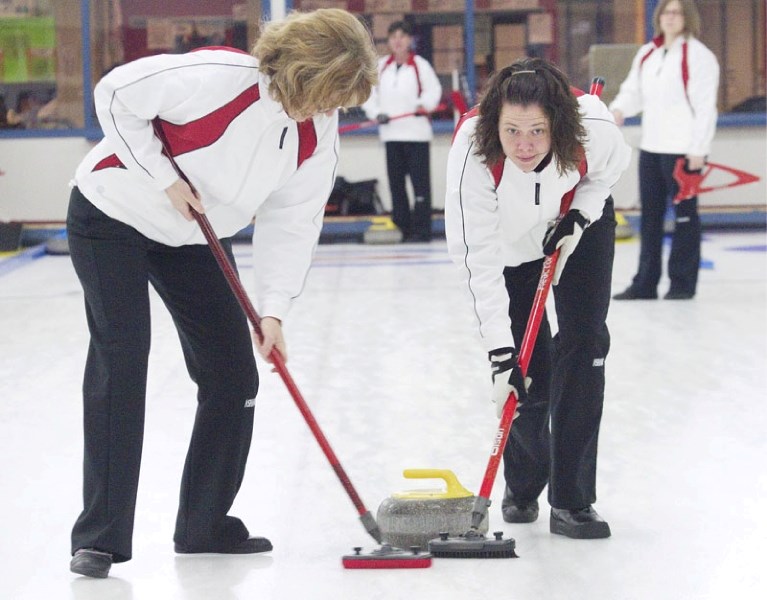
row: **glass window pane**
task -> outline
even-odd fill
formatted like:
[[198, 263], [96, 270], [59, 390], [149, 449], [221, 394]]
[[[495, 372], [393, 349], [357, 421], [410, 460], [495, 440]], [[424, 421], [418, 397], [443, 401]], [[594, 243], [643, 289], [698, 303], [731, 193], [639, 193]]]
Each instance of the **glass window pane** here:
[[[62, 65], [70, 66], [76, 89], [82, 88], [79, 64], [79, 2], [39, 0], [3, 0], [0, 4], [0, 126], [4, 128], [23, 129], [44, 129], [82, 127], [82, 102], [75, 99], [74, 112], [62, 96], [59, 89], [64, 71]], [[73, 8], [75, 12], [67, 17], [66, 11]], [[66, 31], [68, 23], [74, 24], [70, 32]], [[67, 57], [76, 59], [67, 63]]]

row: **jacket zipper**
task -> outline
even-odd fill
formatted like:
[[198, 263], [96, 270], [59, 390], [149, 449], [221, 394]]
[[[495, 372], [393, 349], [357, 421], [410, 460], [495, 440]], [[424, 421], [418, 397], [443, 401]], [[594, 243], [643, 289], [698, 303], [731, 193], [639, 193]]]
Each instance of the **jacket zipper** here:
[[538, 206], [540, 205], [540, 172], [536, 172], [535, 175], [535, 205]]

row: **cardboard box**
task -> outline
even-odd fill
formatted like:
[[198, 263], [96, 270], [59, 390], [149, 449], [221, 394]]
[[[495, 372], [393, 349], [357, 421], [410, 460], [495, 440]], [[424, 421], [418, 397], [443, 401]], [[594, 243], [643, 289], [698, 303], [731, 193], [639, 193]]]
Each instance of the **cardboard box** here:
[[432, 46], [434, 50], [464, 49], [463, 25], [450, 25], [449, 26], [435, 25], [432, 29]]
[[490, 9], [497, 10], [528, 10], [540, 8], [539, 0], [489, 0]]
[[465, 12], [466, 4], [464, 0], [428, 0], [428, 8], [429, 12]]
[[525, 24], [496, 24], [493, 31], [494, 37], [494, 49], [517, 48], [527, 46], [527, 29]]
[[375, 40], [388, 40], [388, 29], [392, 22], [403, 20], [404, 16], [402, 13], [388, 13], [384, 14], [374, 14], [372, 17], [372, 32]]
[[304, 11], [310, 11], [325, 8], [333, 8], [347, 10], [347, 0], [302, 0], [300, 9]]
[[464, 52], [459, 50], [435, 50], [433, 52], [433, 66], [436, 73], [441, 74], [449, 74], [453, 72], [453, 70], [463, 71], [464, 66]]
[[553, 44], [554, 40], [553, 23], [553, 18], [551, 13], [545, 12], [540, 13], [532, 13], [528, 15], [527, 22], [528, 44], [543, 45], [548, 45]]
[[365, 0], [365, 11], [369, 13], [405, 12], [411, 12], [412, 8], [411, 0]]
[[494, 70], [497, 71], [509, 65], [515, 61], [526, 57], [526, 47], [519, 47], [517, 48], [507, 48], [496, 50], [493, 56], [494, 58]]

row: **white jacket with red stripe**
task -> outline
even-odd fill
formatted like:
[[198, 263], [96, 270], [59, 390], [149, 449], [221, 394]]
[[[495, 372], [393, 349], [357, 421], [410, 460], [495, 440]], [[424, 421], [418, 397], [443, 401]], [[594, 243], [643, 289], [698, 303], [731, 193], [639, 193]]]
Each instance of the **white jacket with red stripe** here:
[[268, 93], [268, 79], [259, 72], [256, 58], [230, 49], [204, 49], [186, 54], [150, 56], [112, 70], [95, 88], [95, 105], [105, 136], [79, 165], [73, 182], [92, 203], [109, 216], [131, 226], [150, 239], [172, 246], [206, 243], [197, 222], [185, 220], [172, 206], [164, 190], [179, 177], [153, 128], [160, 127], [168, 150], [200, 195], [213, 229], [219, 237], [232, 236], [256, 219], [253, 237], [254, 269], [259, 310], [262, 316], [284, 317], [292, 299], [301, 292], [322, 225], [325, 204], [333, 186], [338, 158], [337, 115], [296, 123]]
[[600, 218], [610, 191], [630, 162], [631, 151], [607, 108], [597, 96], [584, 94], [578, 98], [588, 138], [585, 148], [587, 171], [583, 178], [576, 169], [559, 176], [556, 161], [552, 160], [539, 172], [524, 173], [508, 158], [504, 159], [502, 172], [492, 172], [477, 154], [473, 136], [478, 117], [474, 116], [460, 123], [448, 157], [445, 208], [445, 221], [448, 250], [472, 302], [482, 341], [488, 351], [502, 347], [514, 347], [508, 314], [509, 300], [502, 272], [506, 266], [515, 266], [543, 258], [542, 245], [548, 223], [558, 217], [562, 196], [576, 186], [572, 207], [581, 210], [592, 223]]
[[[717, 99], [720, 69], [715, 55], [702, 43], [694, 37], [684, 38], [679, 36], [667, 51], [652, 41], [642, 46], [635, 56], [630, 72], [620, 87], [619, 93], [610, 105], [610, 110], [620, 110], [626, 118], [642, 113], [640, 149], [654, 153], [705, 156], [710, 153], [717, 120]], [[687, 43], [687, 65], [688, 79], [685, 87], [683, 75], [683, 45]]]
[[[385, 114], [391, 117], [415, 112], [419, 106], [429, 113], [438, 106], [442, 92], [442, 87], [436, 74], [427, 60], [417, 55], [412, 55], [410, 61], [398, 67], [390, 55], [379, 60], [379, 83], [362, 107], [368, 117], [374, 119], [380, 114]], [[384, 142], [393, 141], [418, 142], [429, 141], [434, 137], [430, 120], [424, 116], [412, 116], [393, 120], [388, 124], [379, 126], [380, 139]]]

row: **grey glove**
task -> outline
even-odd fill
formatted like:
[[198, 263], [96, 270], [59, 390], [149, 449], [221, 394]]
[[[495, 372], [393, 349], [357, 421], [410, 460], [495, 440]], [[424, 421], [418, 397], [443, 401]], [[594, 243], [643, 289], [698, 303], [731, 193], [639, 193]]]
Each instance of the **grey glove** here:
[[382, 113], [377, 115], [376, 119], [379, 125], [389, 124], [390, 118], [387, 114]]
[[[496, 415], [500, 418], [509, 396], [513, 391], [517, 398], [517, 408], [527, 400], [527, 391], [531, 382], [531, 378], [524, 378], [519, 364], [517, 351], [511, 347], [502, 347], [489, 352], [489, 359], [491, 364], [493, 387], [491, 400], [496, 404]], [[514, 417], [515, 418], [520, 414], [516, 411]]]

